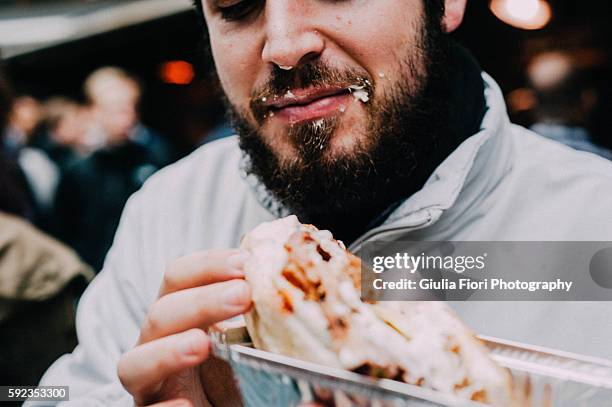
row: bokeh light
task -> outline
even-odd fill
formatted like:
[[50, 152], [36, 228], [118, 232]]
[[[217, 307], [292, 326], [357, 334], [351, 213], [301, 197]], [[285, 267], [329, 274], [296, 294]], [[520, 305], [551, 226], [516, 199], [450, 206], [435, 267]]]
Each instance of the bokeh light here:
[[163, 63], [160, 70], [160, 75], [163, 82], [168, 84], [179, 85], [188, 85], [193, 81], [195, 74], [193, 65], [185, 61], [168, 61]]
[[550, 4], [545, 0], [492, 0], [490, 6], [491, 10], [501, 21], [518, 28], [529, 30], [534, 30], [543, 28], [549, 23], [552, 17], [552, 10]]

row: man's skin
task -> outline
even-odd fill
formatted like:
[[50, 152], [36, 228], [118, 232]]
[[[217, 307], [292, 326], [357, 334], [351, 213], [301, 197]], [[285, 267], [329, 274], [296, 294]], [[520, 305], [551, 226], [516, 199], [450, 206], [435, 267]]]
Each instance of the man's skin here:
[[[295, 67], [314, 58], [319, 58], [334, 67], [367, 71], [370, 77], [380, 79], [375, 89], [383, 93], [394, 85], [394, 72], [400, 69], [399, 50], [409, 47], [422, 25], [424, 0], [204, 0], [203, 6], [211, 47], [219, 78], [229, 102], [244, 113], [256, 125], [256, 120], [249, 108], [252, 95], [266, 83], [274, 66]], [[157, 301], [150, 307], [135, 347], [123, 355], [118, 366], [119, 378], [137, 405], [172, 406], [192, 406], [208, 405], [205, 376], [210, 378], [211, 372], [198, 368], [210, 355], [210, 342], [204, 330], [212, 325], [245, 312], [251, 307], [250, 290], [243, 278], [242, 266], [249, 255], [238, 250], [218, 250], [196, 253], [177, 260], [166, 271]], [[331, 141], [329, 154], [350, 154], [352, 143], [366, 134], [365, 109], [356, 98], [349, 97], [338, 102], [345, 106], [339, 127]], [[293, 145], [283, 137], [291, 123], [310, 119], [308, 111], [298, 111], [293, 114], [270, 117], [262, 124], [261, 133], [281, 160], [290, 160], [296, 153]], [[466, 0], [446, 0], [443, 30], [450, 32], [456, 29], [462, 21]], [[220, 8], [233, 7], [233, 15], [244, 14], [243, 18], [235, 21], [224, 19]], [[295, 94], [313, 89], [294, 89]]]

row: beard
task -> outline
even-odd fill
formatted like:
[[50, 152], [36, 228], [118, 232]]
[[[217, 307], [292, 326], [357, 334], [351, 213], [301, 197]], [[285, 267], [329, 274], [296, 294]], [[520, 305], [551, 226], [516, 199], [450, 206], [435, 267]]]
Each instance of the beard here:
[[[450, 152], [449, 106], [450, 88], [447, 69], [449, 46], [437, 18], [426, 18], [416, 45], [407, 45], [398, 78], [386, 90], [376, 93], [375, 82], [366, 71], [354, 70], [341, 70], [329, 67], [317, 59], [288, 72], [275, 67], [270, 80], [263, 89], [254, 92], [250, 108], [257, 125], [250, 124], [248, 113], [228, 104], [229, 116], [239, 136], [240, 146], [246, 156], [247, 172], [256, 176], [274, 198], [285, 208], [299, 217], [302, 222], [315, 224], [319, 228], [328, 229], [345, 241], [350, 242], [374, 223], [387, 210], [419, 190], [433, 171]], [[350, 147], [337, 151], [331, 148], [334, 134], [342, 127], [341, 115], [292, 125], [283, 136], [287, 138], [293, 150], [291, 155], [278, 153], [262, 134], [261, 129], [270, 112], [261, 101], [282, 95], [293, 87], [322, 86], [326, 85], [348, 87], [364, 91], [370, 97], [365, 106], [367, 121], [364, 137], [355, 136]]]

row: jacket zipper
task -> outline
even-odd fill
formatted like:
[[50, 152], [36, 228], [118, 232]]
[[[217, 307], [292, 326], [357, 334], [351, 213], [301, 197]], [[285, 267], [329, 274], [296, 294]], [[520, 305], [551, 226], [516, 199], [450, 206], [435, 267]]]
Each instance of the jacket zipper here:
[[422, 220], [418, 223], [411, 225], [391, 227], [383, 227], [376, 229], [371, 230], [367, 232], [360, 237], [350, 245], [348, 249], [351, 253], [356, 254], [361, 250], [362, 246], [370, 240], [381, 237], [381, 236], [396, 233], [400, 231], [407, 232], [417, 230], [427, 225], [431, 221], [432, 217], [429, 211], [427, 211], [427, 215], [425, 219]]

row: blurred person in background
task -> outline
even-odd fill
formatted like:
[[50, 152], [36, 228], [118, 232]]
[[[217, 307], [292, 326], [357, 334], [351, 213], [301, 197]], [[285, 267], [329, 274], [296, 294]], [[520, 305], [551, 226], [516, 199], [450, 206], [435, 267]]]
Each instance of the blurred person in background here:
[[43, 108], [44, 113], [43, 124], [44, 131], [39, 138], [34, 141], [34, 145], [42, 149], [57, 166], [62, 173], [81, 158], [85, 155], [84, 139], [89, 119], [84, 107], [79, 105], [76, 101], [63, 97], [54, 97], [44, 102]]
[[[0, 148], [0, 212], [8, 213], [27, 218], [32, 216], [32, 201], [31, 194], [25, 176], [12, 155], [6, 149]], [[0, 145], [4, 146], [6, 133], [3, 131], [6, 127], [8, 123], [8, 117], [12, 110], [13, 100], [12, 94], [9, 85], [4, 76], [0, 65]]]
[[[54, 203], [59, 182], [64, 173], [86, 155], [87, 149], [83, 143], [86, 129], [89, 119], [85, 108], [81, 106], [76, 102], [64, 97], [53, 97], [43, 103], [43, 117], [36, 135], [32, 137], [28, 147], [23, 148], [19, 156], [20, 165], [24, 168], [33, 167], [34, 170], [26, 171], [37, 200], [36, 225], [45, 231], [58, 236], [59, 223], [55, 213]], [[38, 162], [38, 166], [33, 166], [33, 162]]]
[[104, 67], [92, 73], [86, 80], [84, 86], [85, 95], [88, 100], [92, 123], [89, 132], [92, 145], [117, 145], [129, 140], [146, 148], [153, 163], [158, 167], [162, 167], [172, 162], [177, 158], [174, 146], [154, 131], [142, 124], [139, 120], [138, 108], [142, 94], [141, 86], [138, 80], [120, 68], [114, 67]]
[[[56, 167], [46, 155], [41, 150], [31, 147], [30, 143], [38, 128], [42, 117], [42, 111], [39, 101], [30, 96], [22, 96], [13, 99], [6, 115], [5, 123], [2, 128], [2, 138], [0, 142], [2, 152], [5, 156], [5, 166], [11, 167], [9, 171], [15, 180], [22, 184], [26, 195], [27, 218], [39, 225], [46, 228], [48, 216], [53, 202], [53, 196], [59, 177]], [[22, 202], [23, 198], [16, 198]]]
[[59, 179], [59, 173], [57, 167], [43, 151], [31, 144], [39, 132], [43, 114], [43, 110], [39, 101], [28, 95], [15, 98], [8, 116], [8, 124], [4, 127], [3, 144], [3, 150], [11, 159], [17, 162], [26, 179], [32, 199], [32, 209], [31, 218], [37, 225], [47, 229], [50, 213], [53, 203], [54, 195]]
[[7, 385], [33, 385], [39, 381], [49, 364], [59, 356], [72, 350], [76, 344], [75, 317], [76, 302], [88, 283], [93, 277], [92, 269], [82, 261], [73, 250], [42, 232], [22, 218], [4, 211], [7, 197], [4, 190], [0, 189], [0, 289], [0, 372], [0, 383]]
[[25, 95], [16, 98], [13, 103], [8, 118], [8, 122], [4, 130], [4, 140], [3, 147], [8, 154], [16, 156], [21, 148], [27, 145], [30, 141], [42, 118], [42, 108], [39, 101], [30, 96]]
[[[76, 301], [93, 275], [89, 267], [79, 260], [73, 251], [37, 230], [23, 218], [30, 213], [26, 186], [16, 166], [4, 151], [0, 151], [0, 347], [0, 383], [32, 385], [38, 381], [49, 364], [57, 357], [73, 348], [76, 342], [74, 322]], [[0, 129], [4, 127], [11, 108], [12, 101], [8, 87], [0, 71]]]
[[534, 111], [536, 123], [531, 126], [532, 130], [543, 136], [567, 145], [578, 150], [590, 152], [605, 158], [612, 160], [612, 151], [596, 144], [589, 130], [593, 114], [599, 100], [599, 89], [600, 85], [594, 72], [594, 67], [585, 64], [586, 58], [581, 58], [569, 52], [559, 50], [540, 53], [531, 60], [527, 69], [528, 80], [535, 94], [536, 102]]
[[[84, 89], [88, 100], [91, 120], [89, 138], [99, 140], [102, 146], [66, 170], [62, 176], [55, 200], [55, 212], [58, 225], [58, 237], [75, 249], [95, 270], [100, 270], [105, 255], [111, 244], [125, 203], [131, 194], [140, 188], [146, 179], [157, 170], [173, 160], [173, 149], [161, 137], [139, 123], [138, 108], [141, 92], [138, 81], [119, 68], [101, 68], [90, 75], [85, 82]], [[97, 135], [92, 138], [92, 131]]]

